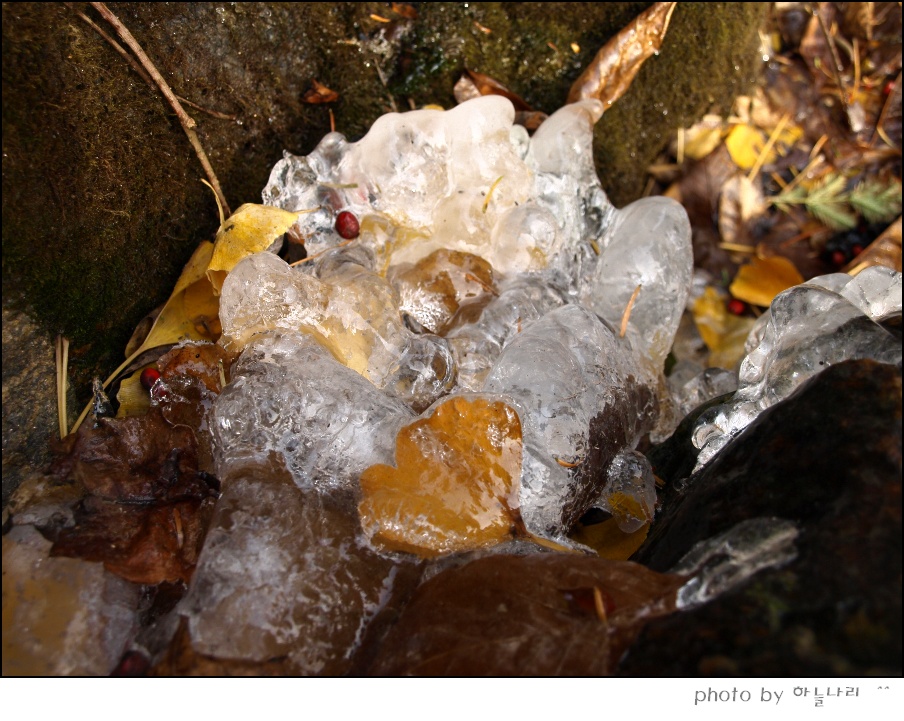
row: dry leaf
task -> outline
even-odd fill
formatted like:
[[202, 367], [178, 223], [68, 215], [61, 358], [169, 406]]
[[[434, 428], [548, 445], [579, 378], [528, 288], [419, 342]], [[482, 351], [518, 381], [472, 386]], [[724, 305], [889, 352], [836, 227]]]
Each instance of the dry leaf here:
[[521, 473], [521, 426], [517, 413], [503, 402], [458, 396], [441, 403], [430, 416], [416, 421], [399, 431], [396, 449], [396, 466], [376, 465], [364, 470], [360, 480], [363, 498], [359, 506], [362, 526], [367, 534], [390, 549], [411, 552], [426, 557], [478, 548], [511, 538], [517, 522], [518, 486]]
[[710, 114], [684, 132], [683, 148], [682, 150], [684, 157], [693, 160], [701, 160], [710, 154], [722, 141], [723, 121], [720, 116]]
[[744, 243], [752, 235], [747, 231], [750, 223], [764, 214], [767, 207], [761, 185], [752, 181], [745, 174], [737, 173], [723, 185], [719, 203], [718, 229], [723, 242], [737, 244]]
[[603, 102], [604, 107], [610, 106], [626, 92], [643, 63], [661, 48], [676, 2], [661, 2], [655, 4], [641, 14], [629, 25], [621, 31], [605, 45], [571, 87], [568, 98], [569, 103], [593, 97]]
[[479, 95], [483, 96], [488, 95], [498, 95], [506, 98], [510, 100], [517, 111], [532, 111], [531, 106], [519, 96], [511, 91], [501, 83], [490, 76], [474, 71], [466, 69], [465, 74], [470, 80]]
[[220, 294], [223, 282], [228, 274], [237, 263], [249, 255], [267, 250], [297, 221], [297, 214], [276, 207], [247, 203], [241, 206], [226, 220], [217, 232], [212, 255], [207, 268], [207, 276], [216, 295]]
[[315, 79], [311, 79], [312, 88], [305, 92], [303, 99], [304, 102], [310, 104], [320, 104], [334, 102], [339, 99], [339, 93], [322, 84]]
[[851, 261], [843, 270], [854, 275], [868, 267], [877, 265], [887, 267], [898, 272], [902, 272], [902, 218], [900, 217], [862, 252]]
[[789, 288], [804, 282], [804, 278], [790, 260], [781, 256], [762, 258], [754, 256], [749, 264], [741, 267], [729, 289], [734, 297], [756, 306], [768, 307], [777, 294]]

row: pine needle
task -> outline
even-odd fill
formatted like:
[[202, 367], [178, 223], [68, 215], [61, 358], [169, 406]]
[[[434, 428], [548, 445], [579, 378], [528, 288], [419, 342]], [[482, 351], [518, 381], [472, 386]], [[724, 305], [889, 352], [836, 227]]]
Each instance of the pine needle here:
[[642, 285], [638, 285], [635, 289], [630, 298], [623, 313], [621, 321], [619, 337], [624, 338], [626, 334], [629, 320], [633, 307], [641, 289]]

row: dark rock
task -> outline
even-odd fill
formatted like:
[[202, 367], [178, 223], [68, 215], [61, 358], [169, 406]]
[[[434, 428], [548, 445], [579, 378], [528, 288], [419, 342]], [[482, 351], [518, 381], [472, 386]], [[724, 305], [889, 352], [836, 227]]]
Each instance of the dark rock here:
[[799, 530], [796, 559], [783, 567], [764, 570], [706, 605], [652, 622], [618, 668], [621, 675], [846, 676], [901, 674], [901, 574], [902, 570], [901, 485], [901, 369], [866, 360], [838, 363], [807, 383], [786, 401], [767, 410], [679, 491], [672, 491], [643, 548], [631, 559], [657, 570], [669, 570], [695, 544], [723, 532], [744, 520], [767, 516], [793, 521]]

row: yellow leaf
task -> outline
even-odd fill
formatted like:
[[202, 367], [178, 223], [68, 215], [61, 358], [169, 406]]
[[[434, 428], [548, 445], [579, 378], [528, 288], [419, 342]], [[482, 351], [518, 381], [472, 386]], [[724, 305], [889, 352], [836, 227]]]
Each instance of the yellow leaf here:
[[767, 138], [764, 133], [755, 127], [744, 124], [734, 126], [725, 139], [725, 144], [733, 161], [737, 167], [743, 170], [750, 170], [755, 164]]
[[504, 402], [458, 396], [450, 398], [438, 406], [430, 417], [420, 419], [399, 431], [396, 449], [396, 467], [379, 464], [366, 469], [360, 479], [363, 498], [359, 505], [362, 527], [369, 536], [391, 550], [411, 552], [424, 557], [479, 548], [513, 537], [519, 518], [517, 510], [522, 451], [521, 428], [517, 413]]
[[778, 256], [763, 258], [754, 256], [749, 264], [741, 267], [730, 287], [730, 292], [734, 297], [756, 306], [768, 307], [777, 294], [789, 288], [804, 282], [802, 275], [788, 258]]
[[[219, 302], [205, 273], [212, 255], [214, 245], [208, 241], [203, 241], [196, 249], [183, 270], [170, 297], [161, 311], [144, 341], [107, 379], [103, 385], [105, 389], [127, 367], [144, 352], [161, 346], [174, 344], [186, 339], [216, 341], [221, 332], [218, 314]], [[70, 432], [75, 432], [92, 407], [89, 402]]]
[[579, 525], [576, 531], [571, 534], [572, 539], [595, 550], [600, 557], [612, 560], [628, 560], [643, 543], [647, 536], [651, 525], [647, 523], [631, 533], [626, 533], [619, 528], [617, 519], [610, 518], [600, 523], [588, 526]]
[[213, 253], [207, 269], [207, 274], [215, 294], [219, 295], [225, 278], [235, 265], [244, 258], [255, 253], [265, 251], [296, 222], [298, 214], [271, 206], [246, 203], [237, 209], [221, 226], [216, 235]]
[[121, 381], [120, 388], [117, 394], [117, 400], [119, 404], [116, 417], [121, 418], [146, 415], [150, 407], [150, 394], [139, 381], [144, 368], [140, 368], [130, 376], [125, 378]]
[[700, 297], [694, 303], [692, 314], [699, 332], [710, 351], [708, 364], [713, 367], [732, 369], [745, 354], [745, 342], [755, 321], [753, 318], [737, 316], [728, 312], [725, 300], [712, 286], [708, 286]]

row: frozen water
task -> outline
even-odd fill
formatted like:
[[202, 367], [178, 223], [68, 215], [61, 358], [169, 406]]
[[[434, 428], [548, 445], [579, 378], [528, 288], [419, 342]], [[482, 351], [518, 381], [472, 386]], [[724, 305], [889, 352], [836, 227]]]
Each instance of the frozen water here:
[[310, 334], [286, 331], [258, 335], [248, 344], [231, 371], [233, 379], [214, 402], [210, 424], [218, 476], [226, 481], [232, 467], [240, 466], [249, 459], [261, 459], [277, 452], [283, 459], [299, 487], [346, 488], [368, 466], [392, 461], [395, 438], [399, 428], [413, 418], [412, 412], [401, 402], [381, 392], [363, 377], [339, 363]]
[[634, 468], [623, 467], [631, 477], [622, 488], [621, 481], [609, 475], [613, 460], [621, 451], [633, 449], [644, 432], [651, 428], [656, 419], [657, 405], [647, 377], [639, 375], [637, 362], [629, 342], [585, 308], [570, 304], [549, 312], [528, 326], [508, 343], [486, 380], [483, 391], [508, 397], [521, 416], [524, 445], [521, 498], [521, 514], [530, 532], [555, 537], [565, 533], [589, 507], [606, 495], [605, 488], [631, 493], [643, 507], [650, 498], [643, 482], [634, 483]]
[[678, 609], [688, 609], [705, 603], [727, 591], [738, 586], [754, 574], [766, 568], [783, 565], [794, 559], [797, 554], [794, 544], [799, 532], [793, 522], [777, 518], [756, 518], [741, 522], [724, 533], [696, 544], [670, 572], [682, 575], [692, 575], [690, 579], [678, 592]]
[[107, 676], [114, 669], [131, 637], [137, 629], [140, 588], [106, 571], [102, 564], [64, 557], [48, 557], [51, 544], [33, 526], [15, 526], [2, 538], [3, 596], [3, 639], [2, 670], [3, 676]]
[[188, 617], [192, 646], [200, 653], [220, 659], [263, 661], [287, 657], [293, 674], [338, 676], [348, 672], [355, 652], [369, 624], [391, 597], [396, 564], [375, 554], [355, 539], [360, 531], [354, 506], [295, 486], [276, 460], [263, 458], [234, 472], [220, 499], [188, 593], [178, 608], [178, 613]]
[[900, 339], [876, 322], [901, 313], [901, 274], [874, 266], [865, 270], [853, 278], [840, 274], [819, 277], [783, 292], [774, 299], [769, 310], [759, 318], [747, 341], [748, 354], [740, 364], [737, 391], [731, 400], [704, 413], [694, 430], [693, 443], [700, 450], [695, 471], [700, 469], [735, 436], [745, 428], [765, 409], [786, 398], [804, 382], [829, 366], [846, 360], [866, 358], [885, 363], [901, 365], [902, 351]]

